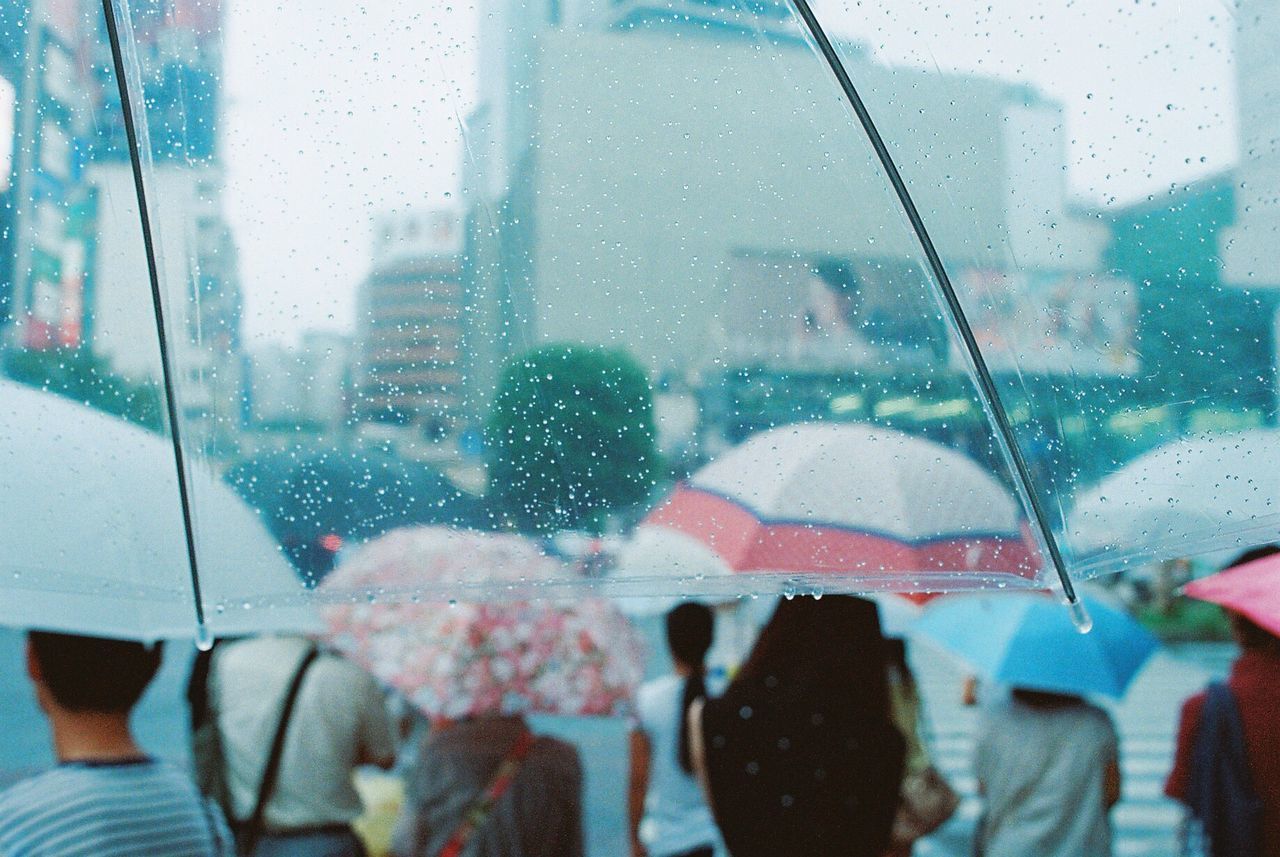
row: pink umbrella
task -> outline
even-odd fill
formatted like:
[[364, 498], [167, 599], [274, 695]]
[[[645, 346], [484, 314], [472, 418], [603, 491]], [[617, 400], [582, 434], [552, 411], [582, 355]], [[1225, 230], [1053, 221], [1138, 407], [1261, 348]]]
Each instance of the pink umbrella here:
[[398, 691], [428, 716], [453, 719], [483, 715], [538, 712], [573, 715], [609, 715], [625, 711], [643, 675], [643, 648], [633, 628], [614, 606], [600, 598], [576, 598], [570, 602], [522, 599], [505, 602], [446, 602], [416, 598], [415, 591], [439, 592], [441, 585], [499, 581], [523, 584], [564, 579], [570, 572], [528, 540], [515, 535], [457, 531], [438, 526], [396, 530], [362, 547], [323, 582], [321, 594], [367, 593], [371, 598], [345, 598], [322, 608], [329, 641], [349, 658]]
[[1244, 616], [1271, 633], [1280, 636], [1280, 554], [1274, 554], [1226, 570], [1187, 584], [1183, 589], [1183, 594], [1195, 599], [1217, 604]]

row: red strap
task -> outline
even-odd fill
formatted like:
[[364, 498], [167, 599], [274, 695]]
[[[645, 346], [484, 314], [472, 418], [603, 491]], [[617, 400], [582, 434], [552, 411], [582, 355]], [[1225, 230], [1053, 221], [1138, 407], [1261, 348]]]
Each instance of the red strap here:
[[490, 782], [466, 810], [460, 823], [440, 851], [437, 857], [459, 857], [467, 844], [490, 815], [495, 805], [513, 784], [524, 761], [529, 754], [536, 740], [531, 731], [525, 728], [500, 762]]

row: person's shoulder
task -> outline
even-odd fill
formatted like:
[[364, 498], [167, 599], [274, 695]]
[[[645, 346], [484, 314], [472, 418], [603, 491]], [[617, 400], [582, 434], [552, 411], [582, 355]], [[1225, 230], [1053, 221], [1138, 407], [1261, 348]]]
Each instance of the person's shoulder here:
[[25, 811], [34, 804], [41, 802], [48, 793], [50, 784], [59, 783], [63, 778], [61, 769], [54, 769], [49, 771], [26, 778], [0, 791], [0, 825], [2, 825], [15, 814]]
[[74, 768], [58, 767], [25, 779], [0, 792], [0, 835], [7, 828], [19, 823], [27, 817], [44, 813], [55, 808], [65, 806], [67, 801], [95, 790], [98, 786], [82, 771]]
[[637, 706], [643, 711], [659, 703], [674, 692], [678, 692], [682, 679], [674, 674], [668, 674], [648, 681], [642, 684], [637, 691], [636, 698]]
[[281, 661], [293, 662], [305, 648], [306, 644], [305, 638], [285, 635], [263, 635], [230, 640], [219, 643], [215, 649], [214, 661], [219, 671], [243, 669], [259, 670], [264, 663], [274, 664]]
[[1180, 721], [1189, 725], [1198, 723], [1209, 693], [1206, 688], [1184, 699], [1180, 709]]
[[535, 742], [532, 757], [537, 758], [542, 767], [568, 777], [581, 777], [581, 762], [579, 752], [574, 744], [552, 736], [540, 735]]
[[1096, 703], [1086, 702], [1079, 707], [1079, 715], [1082, 720], [1090, 724], [1091, 728], [1109, 733], [1116, 733], [1116, 728], [1114, 719], [1109, 711]]

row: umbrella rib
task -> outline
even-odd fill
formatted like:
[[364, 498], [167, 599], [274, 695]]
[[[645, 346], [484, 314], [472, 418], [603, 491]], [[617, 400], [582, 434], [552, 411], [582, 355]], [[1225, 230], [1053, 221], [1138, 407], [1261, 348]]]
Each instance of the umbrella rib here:
[[142, 158], [125, 69], [125, 63], [118, 26], [114, 0], [101, 0], [111, 50], [135, 189], [160, 355], [163, 390], [177, 480], [196, 621], [197, 641], [202, 643], [209, 639], [200, 581], [185, 457], [181, 439], [181, 427], [177, 410], [174, 379], [153, 236], [144, 184]]
[[1012, 426], [993, 378], [952, 283], [920, 214], [882, 136], [838, 55], [807, 0], [791, 0], [853, 109], [908, 219], [943, 298], [943, 305], [961, 338], [978, 383], [979, 391], [993, 423], [1003, 453], [1012, 466], [1019, 491], [1031, 514], [1033, 523], [1053, 565], [1068, 601], [1076, 605], [1078, 598], [1046, 512], [1035, 492], [1029, 467], [1018, 446]]

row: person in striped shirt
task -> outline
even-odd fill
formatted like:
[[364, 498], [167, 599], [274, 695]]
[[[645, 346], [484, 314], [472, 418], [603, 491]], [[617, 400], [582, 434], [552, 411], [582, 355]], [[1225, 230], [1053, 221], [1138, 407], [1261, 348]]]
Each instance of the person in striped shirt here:
[[57, 767], [0, 792], [0, 857], [234, 857], [234, 846], [220, 811], [205, 800], [183, 769], [147, 756], [136, 744], [129, 726], [129, 714], [160, 666], [161, 646], [32, 630], [27, 640], [27, 668], [41, 708], [51, 724]]

